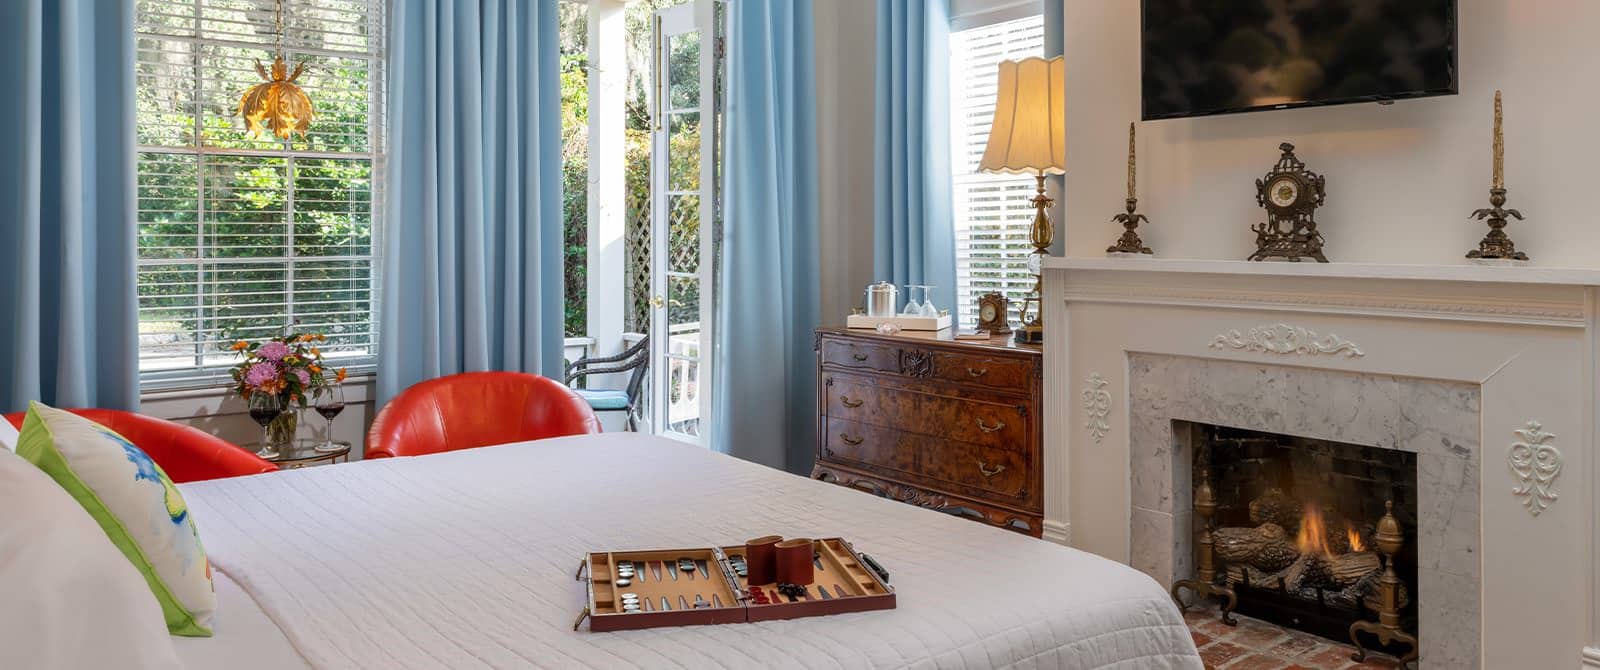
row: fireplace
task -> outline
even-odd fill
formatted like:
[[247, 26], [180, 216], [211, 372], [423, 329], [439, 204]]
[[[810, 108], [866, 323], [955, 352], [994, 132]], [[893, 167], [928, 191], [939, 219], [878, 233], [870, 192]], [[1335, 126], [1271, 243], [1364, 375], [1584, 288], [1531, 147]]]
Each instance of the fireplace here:
[[[1205, 424], [1181, 422], [1174, 430], [1189, 431], [1193, 457], [1192, 482], [1195, 498], [1210, 508], [1194, 510], [1197, 526], [1209, 518], [1211, 545], [1198, 550], [1213, 552], [1215, 579], [1234, 591], [1239, 613], [1343, 642], [1349, 640], [1352, 623], [1375, 618], [1387, 607], [1403, 632], [1417, 630], [1418, 519], [1417, 453]], [[1398, 541], [1391, 540], [1395, 601], [1392, 607], [1385, 605], [1385, 562], [1390, 556], [1378, 539], [1380, 522], [1387, 520], [1387, 528], [1398, 533]], [[1385, 650], [1402, 656], [1411, 649], [1399, 644]]]

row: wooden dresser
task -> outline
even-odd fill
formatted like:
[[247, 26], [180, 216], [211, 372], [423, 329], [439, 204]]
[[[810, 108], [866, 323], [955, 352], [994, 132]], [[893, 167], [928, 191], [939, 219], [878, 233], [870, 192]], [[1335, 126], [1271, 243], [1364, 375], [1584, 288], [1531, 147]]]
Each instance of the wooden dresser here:
[[1040, 537], [1043, 518], [1042, 433], [1042, 351], [1038, 346], [1018, 345], [1003, 336], [984, 341], [955, 341], [949, 332], [880, 335], [873, 331], [823, 327], [816, 331], [819, 383], [818, 447], [812, 477]]

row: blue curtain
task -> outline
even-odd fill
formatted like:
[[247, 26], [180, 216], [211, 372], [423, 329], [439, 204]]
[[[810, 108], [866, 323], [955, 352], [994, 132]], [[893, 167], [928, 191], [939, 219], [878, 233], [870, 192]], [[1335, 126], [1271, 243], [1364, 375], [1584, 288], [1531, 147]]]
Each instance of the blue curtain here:
[[135, 409], [138, 405], [136, 259], [133, 3], [90, 0], [6, 0], [0, 3], [0, 89], [8, 94], [0, 109], [0, 128], [7, 129], [6, 150], [0, 153], [0, 235], [7, 247], [0, 278], [0, 410], [16, 411], [33, 399], [56, 405]]
[[474, 370], [516, 370], [559, 376], [562, 363], [563, 307], [559, 61], [557, 2], [510, 0], [394, 0], [388, 64], [389, 79], [387, 209], [383, 246], [379, 394], [382, 402], [412, 383], [438, 376]]
[[[1044, 35], [1043, 56], [1047, 58], [1064, 55], [1064, 0], [1042, 0], [1042, 12]], [[1055, 225], [1056, 236], [1049, 251], [1054, 255], [1062, 255], [1064, 251], [1065, 192], [1064, 187], [1065, 175], [1054, 175], [1046, 177], [1047, 193], [1054, 201], [1049, 214]]]
[[732, 4], [723, 266], [714, 355], [714, 422], [711, 445], [716, 449], [748, 460], [800, 473], [809, 471], [814, 453], [815, 385], [814, 331], [819, 319], [818, 203], [812, 1], [808, 0], [740, 0]]
[[949, 103], [949, 0], [878, 0], [876, 52], [874, 278], [898, 284], [928, 284], [936, 286], [933, 302], [941, 308], [953, 308], [955, 292], [955, 259], [953, 230]]

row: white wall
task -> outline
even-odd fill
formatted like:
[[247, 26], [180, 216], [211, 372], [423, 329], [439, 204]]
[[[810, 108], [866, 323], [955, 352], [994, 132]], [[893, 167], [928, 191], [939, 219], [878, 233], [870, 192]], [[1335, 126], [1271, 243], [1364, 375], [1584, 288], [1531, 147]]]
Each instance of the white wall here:
[[[1459, 0], [1461, 95], [1378, 106], [1369, 104], [1142, 123], [1140, 127], [1140, 207], [1153, 221], [1140, 232], [1161, 257], [1242, 259], [1255, 249], [1249, 226], [1264, 219], [1254, 200], [1254, 180], [1272, 168], [1280, 141], [1291, 141], [1310, 168], [1328, 177], [1328, 202], [1318, 215], [1330, 260], [1392, 263], [1458, 263], [1486, 232], [1484, 224], [1466, 219], [1471, 210], [1488, 205], [1493, 91], [1503, 88], [1505, 96], [1509, 203], [1530, 217], [1507, 230], [1538, 265], [1600, 268], [1600, 217], [1593, 203], [1596, 152], [1600, 147], [1596, 108], [1600, 103], [1600, 46], [1592, 32], [1600, 23], [1600, 2], [1589, 0]], [[1121, 230], [1108, 219], [1121, 210], [1125, 191], [1126, 124], [1139, 116], [1139, 3], [1126, 0], [1075, 0], [1065, 4], [1065, 50], [1067, 67], [1068, 157], [1065, 234], [1068, 256], [1099, 256]]]
[[864, 0], [816, 0], [814, 5], [819, 163], [821, 283], [821, 323], [841, 325], [852, 308], [860, 306], [864, 287], [876, 279], [872, 275], [873, 212], [875, 3]]

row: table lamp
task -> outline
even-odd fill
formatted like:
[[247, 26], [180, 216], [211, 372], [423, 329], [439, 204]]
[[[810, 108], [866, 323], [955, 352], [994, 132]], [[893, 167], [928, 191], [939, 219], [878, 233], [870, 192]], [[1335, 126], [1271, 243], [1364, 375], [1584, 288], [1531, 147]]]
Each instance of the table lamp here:
[[[1053, 241], [1054, 234], [1048, 211], [1053, 201], [1045, 193], [1045, 176], [1065, 174], [1064, 58], [1059, 56], [1048, 59], [1035, 57], [999, 63], [997, 101], [987, 146], [978, 166], [980, 173], [1029, 174], [1037, 178], [1037, 193], [1030, 201], [1037, 210], [1029, 231], [1030, 244], [1036, 248], [1029, 259], [1029, 271], [1036, 275], [1036, 285], [1032, 295], [1023, 300], [1021, 328], [1015, 332], [1018, 342], [1038, 344], [1043, 342], [1042, 293], [1042, 258]], [[1037, 306], [1030, 319], [1029, 304]]]

